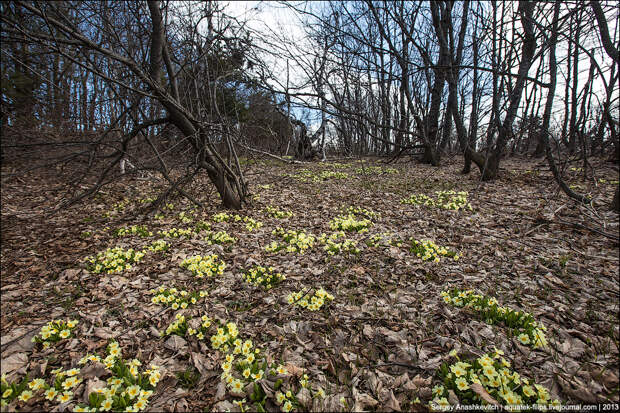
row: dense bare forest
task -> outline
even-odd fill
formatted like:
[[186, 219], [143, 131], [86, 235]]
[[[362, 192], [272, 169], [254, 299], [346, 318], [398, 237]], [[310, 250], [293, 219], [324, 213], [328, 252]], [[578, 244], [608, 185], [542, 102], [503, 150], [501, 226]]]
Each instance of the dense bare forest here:
[[9, 1], [0, 3], [0, 155], [2, 163], [2, 411], [54, 409], [80, 411], [198, 410], [275, 411], [445, 410], [459, 405], [538, 409], [580, 404], [618, 409], [619, 292], [618, 288], [620, 119], [620, 7], [607, 1], [333, 1], [317, 2], [65, 1]]

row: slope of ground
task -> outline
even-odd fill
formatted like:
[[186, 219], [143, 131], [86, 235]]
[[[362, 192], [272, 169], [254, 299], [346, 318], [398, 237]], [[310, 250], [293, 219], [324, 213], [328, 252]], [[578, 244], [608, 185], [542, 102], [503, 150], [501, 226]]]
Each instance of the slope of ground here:
[[[237, 213], [219, 210], [217, 196], [206, 181], [196, 181], [189, 190], [208, 205], [206, 210], [198, 210], [186, 200], [174, 199], [154, 217], [129, 216], [156, 193], [157, 182], [133, 180], [116, 184], [80, 206], [46, 218], [40, 211], [59, 202], [63, 191], [41, 191], [54, 185], [38, 176], [11, 177], [5, 166], [2, 190], [2, 371], [10, 385], [25, 376], [45, 379], [45, 385], [32, 385], [32, 396], [2, 396], [10, 409], [47, 409], [62, 403], [58, 395], [48, 400], [42, 390], [54, 385], [54, 369], [82, 368], [63, 407], [79, 409], [112, 374], [99, 364], [78, 364], [87, 353], [105, 358], [111, 342], [117, 342], [125, 360], [138, 359], [143, 369], [154, 363], [160, 369], [149, 399], [147, 410], [242, 410], [259, 400], [266, 410], [421, 410], [434, 403], [453, 403], [472, 399], [508, 403], [496, 393], [472, 386], [460, 392], [453, 379], [440, 380], [442, 363], [455, 364], [455, 353], [462, 361], [500, 350], [511, 369], [545, 387], [553, 398], [563, 403], [618, 403], [619, 331], [618, 216], [606, 210], [619, 176], [601, 162], [585, 181], [579, 168], [566, 168], [570, 185], [594, 197], [593, 206], [578, 206], [558, 192], [549, 171], [529, 160], [506, 160], [500, 180], [480, 185], [479, 175], [460, 176], [457, 165], [436, 168], [409, 163], [385, 164], [380, 162], [352, 160], [314, 164], [286, 165], [269, 161], [246, 161], [252, 191], [251, 206]], [[509, 323], [443, 298], [441, 292], [472, 290], [498, 300], [498, 306], [526, 312], [545, 327], [548, 346], [533, 346]], [[229, 370], [223, 346], [216, 349], [212, 337], [227, 331], [229, 322], [235, 323], [240, 340], [251, 340], [257, 359], [247, 378], [238, 353]], [[97, 273], [85, 259], [113, 247], [146, 251], [143, 259], [130, 268], [111, 273]], [[452, 209], [401, 202], [419, 193], [437, 199], [436, 191], [465, 191], [470, 208]], [[46, 347], [31, 340], [47, 322], [56, 319], [79, 321], [69, 336]], [[184, 309], [153, 301], [160, 287], [207, 293]], [[212, 254], [226, 264], [220, 273], [199, 278], [181, 263], [192, 257]], [[246, 282], [242, 274], [257, 266], [270, 267], [287, 278], [269, 289]], [[160, 336], [180, 313], [199, 331], [201, 315], [211, 322], [202, 339], [190, 334]], [[412, 250], [416, 241], [431, 240], [447, 254], [426, 261]], [[323, 306], [315, 310], [301, 307], [298, 292], [322, 295]], [[158, 238], [167, 242], [168, 251], [147, 251]], [[290, 244], [277, 229], [300, 231]], [[227, 373], [245, 387], [239, 392], [226, 383]], [[178, 238], [169, 232], [173, 228], [192, 231]], [[226, 243], [221, 230], [235, 240]], [[100, 406], [104, 397], [89, 401]], [[513, 392], [524, 392], [522, 382]], [[130, 233], [116, 234], [124, 226]], [[264, 377], [251, 376], [264, 369]]]

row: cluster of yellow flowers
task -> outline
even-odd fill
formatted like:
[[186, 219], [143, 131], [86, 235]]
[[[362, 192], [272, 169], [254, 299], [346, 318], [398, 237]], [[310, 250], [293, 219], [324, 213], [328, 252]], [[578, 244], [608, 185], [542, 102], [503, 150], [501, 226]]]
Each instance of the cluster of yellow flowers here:
[[155, 304], [170, 305], [174, 310], [187, 308], [190, 304], [196, 304], [198, 300], [207, 296], [207, 291], [191, 292], [184, 290], [179, 291], [175, 288], [168, 289], [162, 286], [158, 287], [160, 288], [149, 290], [150, 294], [155, 294], [150, 301]]
[[317, 311], [324, 305], [326, 301], [332, 301], [334, 298], [334, 296], [328, 293], [321, 287], [316, 290], [314, 294], [304, 294], [303, 291], [294, 292], [290, 293], [287, 297], [287, 302], [293, 305], [298, 306], [309, 309], [311, 311]]
[[273, 267], [254, 266], [254, 267], [246, 271], [242, 276], [245, 281], [249, 283], [257, 286], [262, 285], [268, 290], [272, 288], [278, 284], [282, 281], [286, 279], [286, 277], [280, 273], [276, 273]]
[[402, 204], [422, 205], [432, 207], [436, 207], [449, 210], [467, 209], [471, 211], [473, 209], [467, 200], [468, 193], [465, 191], [456, 192], [456, 191], [451, 190], [449, 191], [436, 191], [437, 199], [435, 200], [423, 194], [413, 195], [409, 198], [400, 200]]
[[386, 247], [393, 246], [402, 247], [402, 241], [394, 237], [389, 233], [382, 233], [384, 234], [379, 234], [371, 236], [364, 241], [370, 247]]
[[276, 403], [282, 406], [282, 412], [289, 412], [293, 410], [294, 406], [293, 403], [297, 402], [294, 396], [290, 390], [283, 393], [279, 391], [275, 393]]
[[533, 346], [535, 348], [542, 348], [547, 347], [547, 341], [545, 333], [547, 329], [543, 324], [536, 321], [531, 314], [521, 311], [516, 311], [507, 307], [499, 306], [497, 299], [480, 294], [476, 294], [473, 290], [462, 290], [454, 289], [449, 291], [442, 291], [441, 295], [446, 303], [454, 305], [458, 307], [464, 307], [478, 313], [480, 317], [490, 323], [501, 322], [513, 330], [518, 339], [521, 344]]
[[174, 320], [164, 331], [160, 332], [160, 336], [164, 336], [174, 334], [182, 337], [186, 336], [195, 336], [200, 340], [204, 339], [210, 326], [212, 325], [212, 319], [205, 315], [203, 315], [197, 325], [193, 324], [198, 328], [192, 328], [189, 324], [193, 319], [186, 320], [185, 316], [177, 313]]
[[380, 214], [376, 213], [372, 210], [359, 207], [349, 206], [348, 208], [343, 211], [347, 215], [351, 215], [351, 214], [359, 216], [362, 216], [371, 219], [376, 219], [380, 217]]
[[174, 227], [168, 230], [158, 231], [158, 235], [162, 237], [173, 238], [186, 238], [188, 239], [190, 238], [194, 235], [195, 231], [189, 228], [185, 229], [178, 229]]
[[331, 179], [347, 179], [348, 177], [348, 173], [329, 171], [321, 171], [321, 172], [318, 176], [318, 180], [317, 177], [313, 177], [313, 181], [317, 182], [318, 181], [325, 181]]
[[122, 200], [118, 202], [113, 205], [113, 210], [116, 211], [123, 211], [128, 204], [129, 204], [129, 200], [125, 199]]
[[147, 198], [138, 199], [138, 202], [142, 204], [146, 203], [150, 203], [155, 201], [157, 199], [150, 197], [145, 197]]
[[208, 222], [203, 220], [199, 220], [195, 225], [195, 232], [197, 233], [203, 230], [208, 231], [212, 230], [211, 229], [211, 224]]
[[396, 174], [400, 172], [397, 169], [388, 167], [384, 168], [383, 168], [379, 166], [369, 166], [361, 168], [356, 168], [355, 171], [358, 174], [374, 175], [389, 174]]
[[169, 324], [165, 331], [160, 332], [160, 336], [164, 336], [174, 334], [181, 336], [185, 336], [188, 329], [188, 325], [184, 315], [180, 314], [175, 314], [175, 318], [173, 322]]
[[273, 218], [281, 219], [290, 217], [294, 214], [290, 211], [286, 210], [281, 210], [277, 207], [267, 206], [266, 211], [269, 216]]
[[[289, 412], [293, 410], [293, 408], [299, 407], [299, 404], [296, 398], [290, 390], [284, 392], [278, 391], [274, 394], [277, 404], [282, 406], [282, 411]], [[308, 380], [309, 378], [307, 374], [303, 374], [302, 378], [300, 379], [300, 383], [302, 387], [307, 388], [311, 390]], [[320, 387], [312, 392], [313, 397], [324, 398], [326, 395], [324, 390]], [[286, 371], [281, 365], [277, 371], [280, 372], [280, 369], [284, 369], [284, 373]]]
[[270, 252], [278, 252], [282, 250], [285, 250], [290, 253], [303, 253], [314, 245], [315, 237], [307, 234], [303, 231], [285, 230], [280, 227], [275, 228], [271, 233], [280, 237], [284, 242], [280, 243], [274, 241], [269, 245], [265, 247], [265, 251]]
[[164, 252], [169, 249], [169, 245], [166, 241], [162, 240], [156, 240], [151, 243], [147, 248], [148, 251], [156, 253], [162, 251], [160, 252]]
[[[213, 349], [219, 349], [221, 348], [224, 352], [228, 352], [230, 348], [234, 347], [236, 352], [237, 348], [241, 349], [239, 342], [241, 342], [236, 340], [239, 332], [235, 323], [230, 322], [225, 324], [217, 328], [217, 333], [210, 338]], [[251, 341], [249, 341], [250, 345], [251, 348]]]
[[251, 231], [261, 228], [263, 226], [263, 222], [257, 221], [247, 216], [243, 218], [244, 223], [245, 221], [245, 226], [246, 230]]
[[113, 376], [107, 379], [106, 386], [94, 389], [88, 396], [89, 405], [78, 404], [73, 411], [89, 412], [102, 411], [119, 411], [136, 412], [146, 410], [148, 403], [148, 399], [152, 396], [157, 385], [161, 378], [159, 367], [154, 365], [140, 373], [139, 368], [142, 364], [141, 360], [135, 359], [127, 361], [121, 357], [121, 350], [118, 342], [112, 341], [107, 348], [107, 357], [103, 358], [97, 355], [87, 355], [80, 360], [78, 364], [82, 365], [92, 362], [103, 363]]
[[192, 222], [193, 221], [193, 217], [189, 214], [187, 214], [183, 211], [178, 215], [178, 219], [184, 224], [187, 224]]
[[[147, 407], [148, 401], [161, 377], [158, 367], [154, 366], [140, 374], [137, 368], [142, 364], [137, 358], [127, 362], [122, 359], [120, 347], [116, 341], [112, 341], [107, 348], [107, 355], [104, 359], [98, 355], [86, 355], [77, 363], [82, 366], [90, 361], [104, 364], [112, 375], [107, 381], [107, 385], [92, 389], [90, 393], [86, 395], [88, 405], [79, 402], [71, 409], [76, 412], [120, 411], [137, 412], [143, 410]], [[77, 395], [73, 393], [83, 380], [80, 376], [80, 368], [71, 368], [67, 370], [58, 368], [51, 371], [52, 375], [51, 384], [47, 383], [45, 378], [36, 378], [29, 381], [26, 377], [19, 382], [9, 383], [3, 374], [1, 384], [2, 401], [1, 405], [3, 409], [16, 398], [19, 403], [28, 401], [34, 397], [41, 397], [51, 402], [64, 403], [71, 402]]]
[[137, 235], [141, 237], [146, 237], [153, 236], [153, 233], [149, 231], [145, 225], [133, 225], [130, 227], [123, 227], [119, 228], [115, 231], [115, 235], [119, 237], [131, 235]]
[[226, 263], [223, 261], [218, 261], [218, 255], [212, 254], [203, 257], [199, 255], [188, 258], [181, 262], [180, 266], [189, 270], [198, 278], [202, 278], [206, 275], [208, 277], [212, 277], [216, 275], [221, 275], [226, 267]]
[[433, 388], [433, 399], [430, 404], [434, 410], [442, 410], [451, 405], [445, 397], [451, 389], [454, 392], [462, 405], [485, 404], [486, 402], [476, 393], [470, 390], [470, 385], [474, 383], [481, 385], [495, 399], [505, 406], [530, 405], [536, 404], [540, 406], [559, 407], [561, 403], [557, 400], [550, 401], [549, 391], [542, 386], [531, 382], [528, 378], [522, 377], [516, 372], [510, 370], [510, 364], [503, 356], [503, 352], [496, 349], [494, 355], [486, 354], [476, 359], [465, 362], [461, 362], [455, 350], [449, 354], [458, 361], [451, 365], [443, 364], [438, 371], [438, 375], [443, 380], [443, 385], [438, 385]]
[[[339, 231], [331, 234], [328, 238], [326, 234], [321, 234], [318, 239], [320, 243], [324, 243], [325, 245], [323, 249], [331, 256], [343, 252], [351, 254], [358, 254], [361, 252], [357, 245], [357, 241], [348, 239], [347, 240], [343, 231]], [[336, 242], [338, 238], [344, 238], [343, 242]]]
[[341, 215], [334, 218], [330, 223], [330, 229], [335, 230], [354, 231], [362, 233], [367, 232], [372, 223], [369, 219], [364, 219], [358, 220], [354, 214], [351, 213], [347, 215]]
[[416, 195], [414, 194], [408, 198], [400, 200], [401, 204], [423, 205], [428, 206], [435, 206], [435, 201], [430, 197], [424, 194], [420, 194]]
[[212, 218], [214, 222], [227, 222], [233, 219], [236, 221], [241, 221], [241, 216], [237, 215], [232, 216], [224, 212], [220, 213], [214, 214]]
[[348, 173], [338, 172], [325, 170], [317, 174], [309, 170], [301, 169], [297, 174], [287, 175], [305, 183], [310, 181], [315, 182], [320, 182], [325, 181], [331, 179], [348, 179]]
[[0, 391], [1, 395], [0, 406], [4, 412], [7, 405], [17, 398], [21, 401], [27, 402], [31, 398], [33, 397], [33, 392], [25, 389], [29, 386], [26, 377], [19, 381], [8, 382], [5, 374], [3, 373], [0, 380]]
[[106, 273], [110, 274], [123, 271], [131, 268], [133, 263], [137, 263], [144, 257], [145, 253], [144, 251], [137, 251], [132, 248], [125, 250], [119, 246], [114, 248], [108, 248], [106, 251], [98, 253], [96, 257], [86, 257], [85, 261], [91, 264], [86, 267], [94, 273]]
[[211, 232], [213, 231], [207, 231], [204, 238], [208, 245], [217, 244], [223, 245], [226, 244], [232, 244], [236, 242], [236, 238], [232, 237], [225, 231]]
[[[220, 324], [216, 334], [210, 338], [214, 349], [221, 349], [225, 354], [225, 358], [221, 365], [222, 370], [221, 379], [232, 394], [242, 396], [248, 385], [253, 383], [253, 392], [250, 398], [261, 408], [266, 395], [259, 381], [268, 375], [274, 376], [275, 390], [280, 389], [283, 383], [283, 379], [288, 373], [285, 367], [274, 362], [269, 365], [264, 357], [260, 357], [261, 350], [253, 345], [252, 340], [242, 340], [239, 336], [239, 332], [235, 323]], [[277, 402], [282, 405], [284, 411], [291, 411], [294, 406], [300, 406], [289, 389], [285, 395], [278, 391], [276, 395]], [[246, 398], [233, 402], [239, 406], [241, 411], [245, 411], [243, 406]], [[302, 385], [308, 385], [308, 378], [305, 374]], [[319, 394], [326, 395], [320, 388]]]
[[330, 163], [326, 163], [325, 165], [326, 167], [330, 167], [336, 169], [345, 169], [351, 167], [351, 164], [347, 163], [344, 163], [332, 162]]
[[443, 247], [438, 246], [432, 241], [428, 240], [422, 241], [418, 241], [414, 239], [411, 239], [412, 243], [410, 250], [413, 253], [418, 257], [425, 261], [430, 261], [439, 262], [441, 256], [452, 257], [456, 262], [460, 257], [458, 254]]
[[440, 207], [444, 209], [455, 210], [464, 209], [473, 210], [467, 199], [468, 193], [467, 191], [461, 191], [457, 192], [452, 190], [448, 191], [436, 191], [437, 199], [436, 204]]
[[35, 335], [30, 341], [37, 343], [42, 343], [43, 348], [48, 348], [51, 344], [67, 338], [71, 337], [72, 332], [76, 327], [78, 323], [78, 320], [65, 320], [57, 319], [49, 322], [41, 328], [40, 335]]
[[245, 226], [248, 231], [251, 231], [262, 227], [263, 223], [246, 216], [244, 218], [237, 214], [233, 215], [230, 215], [226, 213], [219, 213], [212, 216], [213, 222], [228, 222], [232, 220], [235, 222], [239, 222], [243, 221], [246, 225]]

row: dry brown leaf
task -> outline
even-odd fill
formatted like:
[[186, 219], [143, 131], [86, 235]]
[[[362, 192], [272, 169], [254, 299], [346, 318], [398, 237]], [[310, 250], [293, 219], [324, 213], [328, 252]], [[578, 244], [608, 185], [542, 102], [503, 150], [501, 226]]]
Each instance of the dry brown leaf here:
[[483, 386], [477, 383], [473, 383], [469, 386], [474, 392], [480, 396], [483, 401], [489, 404], [500, 407], [500, 405], [484, 388]]
[[0, 369], [3, 374], [9, 375], [13, 372], [27, 365], [28, 361], [28, 353], [14, 353], [8, 357], [0, 359]]

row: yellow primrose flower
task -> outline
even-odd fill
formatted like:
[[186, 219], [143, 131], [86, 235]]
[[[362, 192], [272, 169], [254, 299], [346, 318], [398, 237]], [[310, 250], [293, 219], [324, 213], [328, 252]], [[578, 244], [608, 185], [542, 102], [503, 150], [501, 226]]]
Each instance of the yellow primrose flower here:
[[72, 399], [73, 393], [69, 391], [66, 391], [58, 396], [57, 399], [59, 402], [63, 403], [67, 402]]
[[112, 408], [113, 404], [113, 400], [111, 398], [107, 398], [101, 403], [100, 410], [104, 411], [108, 411]]
[[481, 366], [485, 367], [490, 366], [493, 364], [493, 360], [487, 355], [483, 355], [485, 356], [479, 358], [478, 361]]
[[455, 380], [455, 384], [457, 385], [458, 390], [463, 391], [469, 389], [469, 385], [468, 385], [466, 380], [464, 377], [460, 377]]
[[89, 410], [86, 406], [86, 408], [84, 407], [76, 406], [73, 408], [73, 412], [88, 412]]
[[139, 397], [146, 400], [147, 399], [152, 396], [153, 392], [152, 390], [147, 390], [149, 391], [143, 390], [141, 390], [140, 395]]
[[5, 390], [2, 395], [2, 398], [7, 398], [13, 393], [13, 389], [11, 388], [9, 388]]
[[80, 370], [76, 368], [72, 368], [72, 369], [66, 371], [66, 375], [70, 377], [78, 374]]
[[454, 365], [450, 367], [450, 370], [454, 373], [456, 377], [460, 377], [466, 374], [466, 372], [461, 366], [455, 365]]
[[523, 394], [528, 397], [532, 397], [536, 395], [536, 393], [532, 388], [531, 386], [527, 385], [526, 385], [522, 387]]
[[126, 390], [127, 395], [132, 399], [136, 397], [140, 392], [140, 387], [136, 385], [129, 386]]
[[29, 384], [29, 388], [35, 391], [44, 388], [45, 384], [45, 381], [42, 379], [40, 378], [32, 380]]
[[513, 405], [518, 404], [518, 400], [516, 396], [513, 392], [508, 392], [504, 398], [509, 405]]
[[62, 387], [66, 390], [70, 389], [71, 388], [76, 384], [75, 381], [76, 381], [74, 377], [69, 377], [71, 378], [67, 378], [62, 384]]
[[275, 394], [276, 398], [278, 404], [282, 404], [286, 399], [286, 397], [283, 393], [279, 392], [278, 392]]
[[494, 367], [492, 365], [490, 366], [486, 366], [482, 369], [484, 373], [487, 377], [492, 378], [497, 375], [497, 373]]
[[58, 392], [53, 388], [51, 388], [44, 392], [44, 394], [46, 399], [52, 401], [58, 394]]
[[526, 345], [530, 343], [530, 339], [528, 335], [523, 333], [521, 334], [519, 334], [518, 339], [522, 344]]
[[135, 408], [139, 410], [143, 410], [146, 407], [147, 403], [145, 400], [141, 399], [138, 399], [134, 405], [134, 409]]
[[317, 391], [315, 392], [315, 396], [320, 397], [318, 398], [323, 398], [325, 397], [325, 393], [323, 389], [319, 387]]
[[284, 412], [290, 412], [292, 409], [292, 404], [288, 399], [284, 404], [282, 409], [283, 409]]
[[278, 374], [282, 374], [283, 375], [287, 374], [287, 372], [286, 368], [282, 365], [280, 365], [277, 369]]
[[249, 378], [251, 373], [249, 368], [246, 368], [243, 372], [242, 374], [244, 378], [248, 379]]
[[492, 387], [500, 387], [501, 383], [501, 381], [497, 378], [491, 378], [489, 381], [489, 385]]
[[243, 386], [242, 382], [239, 380], [235, 380], [232, 385], [232, 388], [233, 392], [237, 393], [241, 393]]

